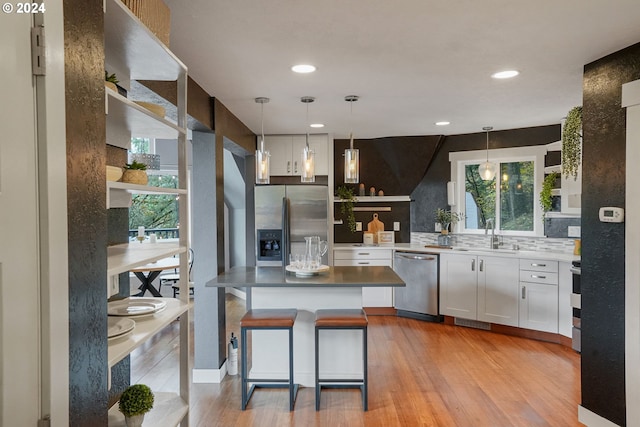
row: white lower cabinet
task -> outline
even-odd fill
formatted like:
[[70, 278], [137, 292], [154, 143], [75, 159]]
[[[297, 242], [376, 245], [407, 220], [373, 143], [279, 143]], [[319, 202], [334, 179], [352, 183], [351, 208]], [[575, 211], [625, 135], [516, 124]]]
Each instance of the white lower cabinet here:
[[520, 259], [520, 286], [519, 325], [522, 328], [554, 333], [558, 333], [558, 262], [548, 260]]
[[[392, 267], [393, 254], [391, 249], [369, 249], [365, 248], [343, 249], [334, 249], [334, 266], [387, 266]], [[363, 307], [393, 307], [393, 289], [390, 287], [362, 287], [363, 302], [362, 300]]]
[[440, 314], [461, 318], [481, 321], [512, 326], [518, 326], [518, 260], [513, 258], [459, 254], [440, 254]]

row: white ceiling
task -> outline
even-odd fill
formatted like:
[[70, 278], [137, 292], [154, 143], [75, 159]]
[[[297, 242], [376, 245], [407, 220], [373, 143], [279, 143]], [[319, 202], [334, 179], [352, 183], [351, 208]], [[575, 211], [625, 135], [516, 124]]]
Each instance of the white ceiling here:
[[[190, 76], [211, 95], [217, 98], [256, 133], [260, 133], [260, 105], [254, 102], [255, 97], [267, 97], [272, 100], [264, 106], [264, 125], [266, 134], [306, 132], [306, 106], [299, 101], [301, 96], [315, 96], [317, 101], [309, 105], [309, 120], [326, 124], [322, 132], [333, 133], [335, 138], [346, 138], [352, 129], [356, 138], [410, 135], [459, 134], [481, 132], [485, 125], [498, 130], [559, 123], [569, 109], [582, 103], [582, 74], [584, 65], [640, 41], [640, 0], [267, 0], [165, 0], [171, 9], [171, 49], [188, 67]], [[517, 69], [522, 74], [514, 79], [500, 81], [490, 78], [491, 73], [506, 69]], [[299, 75], [290, 71], [291, 65], [309, 62], [317, 67], [315, 74]], [[351, 113], [344, 97], [352, 94], [360, 96]], [[447, 119], [452, 125], [438, 128], [434, 122]]]

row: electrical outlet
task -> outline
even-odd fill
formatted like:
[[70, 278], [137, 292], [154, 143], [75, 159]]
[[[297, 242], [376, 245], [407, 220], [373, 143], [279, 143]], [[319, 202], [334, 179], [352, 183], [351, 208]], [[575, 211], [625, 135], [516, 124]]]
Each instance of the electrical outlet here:
[[356, 222], [356, 231], [362, 231], [362, 222]]
[[434, 231], [436, 232], [440, 232], [442, 231], [441, 226], [441, 224], [439, 223], [435, 223]]
[[580, 237], [581, 233], [581, 227], [579, 226], [568, 226], [568, 237]]
[[400, 222], [394, 222], [393, 225], [393, 230], [396, 231], [400, 231]]

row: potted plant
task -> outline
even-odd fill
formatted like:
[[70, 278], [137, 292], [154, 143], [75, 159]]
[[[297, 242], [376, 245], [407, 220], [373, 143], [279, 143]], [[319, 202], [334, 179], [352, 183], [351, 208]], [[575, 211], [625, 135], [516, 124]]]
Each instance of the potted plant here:
[[436, 220], [441, 226], [441, 233], [438, 237], [438, 244], [441, 246], [451, 246], [451, 238], [448, 234], [450, 225], [456, 226], [454, 225], [463, 218], [463, 214], [458, 212], [454, 212], [450, 210], [446, 210], [439, 208], [435, 211]]
[[124, 172], [122, 176], [122, 182], [130, 183], [134, 184], [145, 185], [148, 183], [148, 177], [146, 172], [147, 166], [146, 164], [138, 162], [134, 160], [133, 162], [124, 166]]
[[540, 193], [540, 204], [543, 210], [543, 221], [546, 213], [552, 209], [553, 202], [552, 197], [552, 191], [554, 188], [556, 180], [558, 176], [558, 172], [554, 172], [545, 176]]
[[116, 92], [118, 92], [117, 83], [119, 83], [119, 81], [116, 76], [115, 74], [109, 74], [105, 69], [105, 86]]
[[346, 216], [346, 223], [348, 227], [351, 232], [356, 232], [356, 224], [354, 212], [353, 210], [355, 201], [357, 200], [354, 194], [352, 189], [342, 185], [337, 188], [337, 194], [338, 198], [342, 200], [340, 210], [341, 214]]
[[120, 398], [119, 403], [119, 410], [124, 414], [127, 427], [141, 427], [145, 413], [152, 409], [154, 401], [154, 395], [150, 388], [143, 384], [135, 384], [125, 389]]
[[577, 178], [578, 168], [581, 162], [582, 116], [582, 107], [578, 106], [571, 109], [567, 115], [562, 132], [562, 172], [566, 178], [573, 176], [574, 180]]

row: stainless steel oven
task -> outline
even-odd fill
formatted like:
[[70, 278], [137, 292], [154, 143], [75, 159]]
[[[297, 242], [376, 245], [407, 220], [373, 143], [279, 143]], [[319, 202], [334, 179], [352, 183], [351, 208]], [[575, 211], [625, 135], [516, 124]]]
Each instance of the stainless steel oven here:
[[578, 352], [581, 352], [581, 260], [572, 261], [571, 271], [573, 278], [573, 288], [571, 298], [571, 304], [573, 312], [572, 343], [572, 348]]

